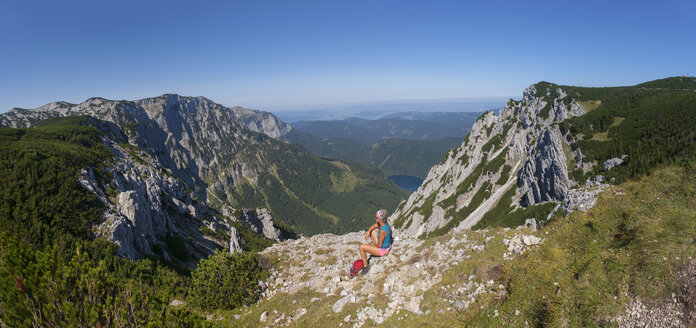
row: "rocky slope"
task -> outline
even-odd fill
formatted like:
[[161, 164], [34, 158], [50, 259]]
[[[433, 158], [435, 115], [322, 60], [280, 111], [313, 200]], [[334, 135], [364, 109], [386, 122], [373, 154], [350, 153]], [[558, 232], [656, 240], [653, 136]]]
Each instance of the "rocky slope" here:
[[[254, 138], [248, 134], [246, 128], [256, 129], [260, 132], [276, 135], [290, 130], [289, 125], [284, 124], [268, 113], [255, 112], [242, 108], [226, 108], [202, 97], [193, 98], [176, 95], [164, 95], [160, 97], [132, 101], [114, 101], [101, 98], [91, 98], [78, 105], [61, 102], [51, 103], [32, 110], [16, 109], [0, 115], [0, 125], [8, 127], [28, 127], [46, 118], [79, 115], [86, 115], [114, 123], [124, 130], [131, 144], [144, 148], [156, 155], [163, 165], [171, 169], [173, 174], [193, 187], [205, 203], [207, 199], [206, 189], [201, 190], [203, 180], [210, 180], [210, 184], [222, 188], [233, 184], [237, 180], [257, 174], [256, 168], [252, 165], [230, 165], [234, 168], [221, 173], [213, 168], [221, 161], [223, 156], [230, 156], [245, 145], [246, 140]], [[261, 118], [260, 122], [253, 122], [257, 118]]]
[[[87, 167], [82, 170], [79, 181], [86, 189], [96, 194], [104, 206], [102, 221], [92, 227], [95, 235], [107, 238], [118, 245], [117, 254], [123, 257], [134, 259], [150, 256], [191, 267], [195, 266], [200, 259], [206, 257], [216, 249], [245, 243], [236, 231], [235, 223], [247, 225], [253, 230], [266, 238], [278, 241], [282, 240], [281, 230], [274, 226], [272, 217], [265, 208], [224, 215], [200, 201], [185, 182], [171, 174], [171, 170], [163, 165], [156, 156], [128, 143], [128, 138], [115, 124], [90, 118], [85, 118], [89, 125], [96, 127], [104, 133], [102, 140], [114, 156], [101, 167]], [[100, 174], [95, 174], [95, 170], [101, 170]], [[96, 177], [110, 177], [105, 180]]]
[[[303, 233], [314, 233], [344, 229], [355, 221], [348, 213], [364, 218], [361, 211], [372, 212], [375, 205], [385, 207], [394, 206], [404, 194], [385, 177], [368, 169], [336, 161], [330, 162], [309, 154], [300, 147], [272, 139], [290, 132], [290, 127], [269, 113], [255, 111], [239, 107], [227, 108], [202, 97], [184, 97], [177, 95], [164, 95], [159, 97], [130, 101], [115, 101], [92, 97], [81, 104], [53, 103], [31, 110], [15, 109], [0, 116], [0, 125], [19, 128], [31, 126], [46, 119], [78, 115], [85, 115], [107, 122], [98, 124], [110, 135], [104, 141], [114, 154], [114, 165], [108, 167], [115, 181], [97, 181], [87, 167], [82, 178], [83, 184], [98, 194], [108, 209], [103, 223], [96, 231], [119, 244], [119, 254], [131, 258], [156, 254], [168, 259], [172, 257], [171, 250], [181, 240], [193, 240], [183, 249], [178, 249], [178, 259], [190, 265], [213, 248], [237, 243], [229, 241], [235, 236], [227, 219], [247, 224], [253, 231], [273, 240], [281, 240], [283, 233], [271, 219], [276, 217]], [[352, 206], [340, 206], [345, 198], [351, 198]], [[372, 199], [357, 196], [371, 193]]]
[[[272, 268], [270, 278], [262, 284], [266, 287], [261, 303], [291, 298], [310, 293], [314, 296], [307, 300], [314, 313], [318, 307], [328, 307], [331, 316], [338, 315], [345, 320], [339, 325], [346, 327], [361, 327], [364, 323], [369, 326], [382, 324], [393, 316], [408, 313], [417, 316], [430, 313], [427, 307], [422, 305], [424, 298], [440, 284], [445, 276], [451, 273], [451, 268], [476, 256], [495, 243], [495, 249], [503, 251], [505, 258], [510, 259], [541, 243], [542, 239], [531, 235], [532, 231], [526, 228], [491, 233], [487, 231], [459, 233], [442, 240], [427, 242], [405, 235], [395, 241], [390, 254], [381, 258], [369, 259], [369, 269], [351, 280], [347, 275], [352, 263], [358, 256], [357, 247], [363, 241], [364, 231], [339, 236], [328, 234], [299, 239], [276, 244], [262, 252], [261, 256], [274, 263], [283, 263]], [[463, 311], [481, 295], [497, 295], [503, 291], [503, 287], [486, 276], [467, 275], [456, 285], [437, 291], [447, 294], [441, 299], [449, 305], [449, 311]], [[302, 325], [297, 322], [308, 311], [305, 307], [286, 313], [274, 311], [261, 314], [259, 325], [289, 326]]]
[[[164, 165], [173, 170], [173, 174], [193, 186], [205, 203], [208, 193], [200, 188], [203, 181], [210, 180], [209, 184], [222, 188], [234, 184], [237, 180], [258, 174], [257, 163], [232, 163], [238, 165], [229, 165], [220, 162], [227, 156], [232, 156], [252, 140], [259, 137], [250, 135], [247, 131], [255, 131], [273, 136], [279, 136], [290, 131], [290, 126], [280, 121], [269, 113], [258, 112], [239, 107], [227, 108], [202, 97], [184, 97], [177, 95], [168, 94], [160, 97], [131, 101], [114, 101], [101, 98], [91, 98], [78, 105], [62, 102], [54, 102], [32, 110], [16, 109], [0, 115], [0, 125], [8, 127], [28, 127], [46, 118], [80, 115], [86, 115], [114, 123], [124, 130], [131, 144], [142, 147], [155, 154]], [[218, 165], [233, 167], [223, 171], [215, 169]]]
[[562, 202], [567, 199], [571, 189], [578, 184], [568, 176], [570, 161], [575, 162], [574, 167], [592, 167], [582, 161], [581, 153], [575, 154], [570, 151], [569, 143], [559, 129], [558, 124], [569, 118], [585, 114], [584, 108], [561, 88], [540, 93], [533, 84], [525, 90], [521, 101], [510, 100], [498, 115], [488, 111], [476, 121], [470, 133], [460, 147], [452, 149], [439, 165], [433, 167], [419, 189], [392, 214], [391, 219], [395, 220], [395, 227], [407, 235], [416, 236], [431, 234], [441, 234], [453, 228], [467, 229], [472, 227], [498, 204], [510, 202], [514, 209], [547, 202]]
[[349, 280], [347, 275], [353, 261], [358, 258], [357, 246], [363, 242], [364, 231], [339, 236], [327, 234], [278, 243], [260, 253], [271, 277], [259, 283], [265, 290], [262, 299], [256, 304], [226, 313], [209, 314], [208, 319], [225, 325], [291, 327], [320, 326], [343, 327], [518, 327], [547, 325], [572, 327], [605, 326], [633, 327], [640, 326], [691, 327], [694, 322], [694, 302], [695, 298], [693, 233], [696, 220], [692, 183], [696, 174], [673, 166], [641, 180], [606, 187], [599, 197], [598, 205], [586, 212], [576, 211], [567, 217], [554, 220], [540, 230], [534, 222], [512, 229], [499, 227], [477, 230], [454, 230], [440, 236], [423, 239], [397, 233], [391, 252], [384, 257], [371, 259], [368, 271]]

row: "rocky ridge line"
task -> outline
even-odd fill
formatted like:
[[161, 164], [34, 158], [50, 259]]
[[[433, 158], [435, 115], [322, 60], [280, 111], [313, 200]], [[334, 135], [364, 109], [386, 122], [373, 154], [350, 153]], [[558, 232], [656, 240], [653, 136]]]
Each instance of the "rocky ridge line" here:
[[[457, 217], [456, 229], [468, 229], [475, 225], [485, 214], [496, 205], [510, 188], [516, 188], [511, 202], [514, 207], [524, 207], [550, 201], [560, 203], [567, 200], [569, 210], [590, 208], [595, 192], [570, 191], [578, 184], [568, 176], [568, 155], [577, 162], [575, 168], [591, 169], [593, 164], [583, 162], [581, 152], [577, 151], [566, 154], [564, 147], [570, 149], [569, 144], [555, 123], [559, 123], [568, 118], [582, 115], [586, 112], [575, 99], [570, 99], [561, 88], [537, 95], [536, 85], [532, 85], [524, 91], [522, 101], [510, 100], [498, 115], [488, 112], [481, 116], [474, 125], [471, 132], [461, 146], [450, 151], [439, 165], [433, 167], [419, 189], [400, 205], [390, 218], [402, 233], [413, 236], [425, 235], [445, 227]], [[505, 174], [507, 165], [510, 173]]]
[[[79, 180], [81, 184], [98, 196], [106, 207], [102, 222], [93, 227], [95, 235], [105, 237], [118, 245], [118, 255], [133, 259], [149, 256], [160, 256], [167, 260], [175, 258], [187, 266], [195, 266], [198, 259], [205, 257], [216, 248], [242, 244], [226, 220], [238, 220], [234, 210], [225, 205], [226, 213], [222, 214], [208, 205], [208, 197], [241, 181], [253, 181], [262, 165], [253, 161], [254, 157], [243, 160], [235, 159], [250, 144], [263, 143], [268, 137], [259, 132], [278, 137], [290, 131], [290, 127], [269, 113], [255, 111], [239, 107], [227, 108], [202, 97], [185, 97], [169, 94], [158, 97], [132, 101], [115, 101], [92, 97], [79, 105], [62, 102], [51, 103], [32, 110], [16, 109], [0, 115], [0, 126], [29, 127], [44, 119], [78, 115], [90, 115], [89, 123], [105, 133], [104, 143], [113, 153], [113, 164], [104, 168], [109, 181], [98, 181], [93, 172], [98, 168], [85, 168]], [[248, 224], [257, 232], [277, 241], [281, 240], [279, 230], [273, 226], [271, 213], [266, 209], [257, 209], [258, 216], [249, 214], [242, 217], [242, 223]], [[172, 253], [173, 244], [181, 244], [176, 257]], [[200, 187], [210, 184], [207, 189]]]

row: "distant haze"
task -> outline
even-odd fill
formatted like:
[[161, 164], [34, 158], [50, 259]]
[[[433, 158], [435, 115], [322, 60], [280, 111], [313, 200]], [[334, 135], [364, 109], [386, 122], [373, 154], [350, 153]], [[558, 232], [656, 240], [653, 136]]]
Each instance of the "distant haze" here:
[[357, 117], [365, 119], [378, 119], [391, 114], [405, 112], [479, 112], [489, 110], [497, 110], [501, 109], [510, 97], [492, 97], [480, 98], [453, 98], [431, 99], [400, 100], [349, 104], [320, 107], [314, 107], [303, 109], [292, 109], [271, 111], [282, 120], [289, 123], [305, 120], [338, 120], [350, 117]]

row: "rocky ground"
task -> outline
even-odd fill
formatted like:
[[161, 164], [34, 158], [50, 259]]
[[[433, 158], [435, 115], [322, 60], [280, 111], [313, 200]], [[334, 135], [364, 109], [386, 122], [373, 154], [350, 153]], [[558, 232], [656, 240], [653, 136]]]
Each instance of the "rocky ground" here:
[[[364, 232], [357, 232], [339, 236], [326, 234], [278, 243], [261, 253], [262, 257], [274, 262], [269, 279], [262, 284], [267, 288], [261, 302], [295, 297], [305, 290], [310, 290], [318, 295], [311, 298], [309, 308], [301, 307], [288, 312], [264, 311], [257, 319], [258, 325], [281, 326], [292, 325], [314, 307], [329, 305], [329, 311], [343, 319], [336, 325], [344, 327], [360, 327], [366, 324], [370, 326], [381, 324], [396, 314], [417, 315], [428, 314], [431, 310], [423, 306], [425, 292], [435, 292], [447, 306], [438, 311], [460, 311], [465, 309], [482, 294], [504, 294], [504, 287], [496, 279], [496, 268], [491, 268], [485, 276], [468, 275], [454, 284], [442, 284], [443, 278], [450, 270], [495, 243], [505, 253], [504, 257], [509, 259], [544, 240], [531, 235], [531, 229], [521, 226], [518, 230], [500, 229], [497, 237], [487, 230], [458, 232], [434, 242], [411, 238], [407, 236], [397, 236], [390, 253], [383, 257], [370, 258], [368, 270], [350, 280], [348, 274], [353, 262], [359, 258], [358, 245], [364, 242]], [[502, 273], [502, 268], [497, 268], [498, 276]], [[325, 305], [327, 299], [333, 300]]]
[[[242, 309], [235, 317], [242, 326], [277, 327], [316, 326], [317, 320], [307, 321], [308, 317], [320, 315], [325, 318], [320, 323], [330, 326], [349, 327], [397, 326], [411, 316], [428, 316], [432, 310], [445, 314], [464, 311], [474, 304], [479, 297], [505, 298], [507, 293], [500, 279], [504, 264], [486, 267], [477, 274], [461, 270], [467, 260], [477, 264], [481, 257], [489, 257], [495, 253], [501, 253], [503, 261], [511, 260], [544, 242], [545, 231], [522, 226], [515, 229], [501, 229], [457, 232], [440, 238], [435, 242], [403, 237], [396, 240], [390, 253], [383, 257], [370, 259], [368, 270], [351, 279], [347, 276], [353, 261], [359, 258], [358, 245], [363, 242], [364, 231], [339, 236], [327, 234], [277, 243], [260, 254], [273, 264], [270, 277], [261, 284], [267, 289], [257, 305]], [[619, 327], [694, 327], [696, 320], [696, 261], [690, 260], [677, 274], [678, 291], [664, 299], [647, 301], [633, 296], [622, 312], [609, 320]]]
[[639, 298], [632, 298], [626, 308], [624, 313], [612, 319], [620, 328], [639, 327], [664, 327], [683, 328], [696, 326], [696, 261], [690, 260], [676, 274], [678, 291], [663, 299], [646, 301]]

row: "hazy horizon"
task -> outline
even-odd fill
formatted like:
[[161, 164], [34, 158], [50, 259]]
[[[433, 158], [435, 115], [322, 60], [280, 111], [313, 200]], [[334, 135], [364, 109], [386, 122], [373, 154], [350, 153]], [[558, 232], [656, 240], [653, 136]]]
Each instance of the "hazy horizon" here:
[[544, 1], [502, 2], [359, 0], [348, 2], [290, 1], [176, 2], [127, 0], [116, 2], [72, 1], [21, 1], [0, 3], [0, 112], [16, 107], [33, 108], [55, 101], [79, 102], [97, 96], [112, 99], [139, 99], [169, 93], [204, 96], [224, 105], [235, 105], [270, 111], [383, 100], [418, 99], [512, 95], [516, 99], [527, 86], [543, 80], [564, 85], [599, 86], [632, 85], [654, 79], [696, 73], [693, 37], [696, 26], [696, 2], [677, 0], [637, 4], [631, 1], [586, 1], [581, 3]]

